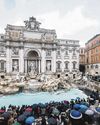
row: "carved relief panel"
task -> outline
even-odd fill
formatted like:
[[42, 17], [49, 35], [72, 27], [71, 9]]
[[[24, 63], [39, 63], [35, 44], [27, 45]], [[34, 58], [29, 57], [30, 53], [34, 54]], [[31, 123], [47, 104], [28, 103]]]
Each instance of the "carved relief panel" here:
[[47, 57], [51, 57], [51, 50], [46, 50], [46, 55]]
[[19, 48], [14, 48], [16, 47], [12, 48], [12, 55], [19, 55]]
[[4, 46], [0, 46], [0, 55], [6, 54], [5, 53], [5, 47]]

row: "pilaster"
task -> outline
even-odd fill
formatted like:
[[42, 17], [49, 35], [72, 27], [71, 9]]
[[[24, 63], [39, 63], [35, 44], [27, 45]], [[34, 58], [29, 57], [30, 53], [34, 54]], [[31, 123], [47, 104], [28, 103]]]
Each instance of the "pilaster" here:
[[20, 73], [24, 73], [24, 48], [22, 47], [20, 47], [19, 56], [19, 71]]
[[45, 54], [45, 49], [42, 48], [42, 52], [41, 57], [42, 57], [41, 60], [41, 72], [44, 73], [45, 73], [46, 67]]
[[6, 50], [6, 73], [11, 73], [12, 71], [12, 66], [11, 53], [11, 47], [9, 45], [9, 41], [7, 41]]
[[56, 50], [55, 48], [52, 52], [52, 72], [55, 73], [56, 71]]

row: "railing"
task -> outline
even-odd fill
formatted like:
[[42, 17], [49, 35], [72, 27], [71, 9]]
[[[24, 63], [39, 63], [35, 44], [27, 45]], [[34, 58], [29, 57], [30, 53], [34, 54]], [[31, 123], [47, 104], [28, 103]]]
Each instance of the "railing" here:
[[72, 69], [72, 72], [77, 72], [79, 70], [75, 69]]
[[78, 56], [74, 55], [73, 54], [72, 59], [77, 59], [77, 57]]
[[61, 58], [61, 55], [57, 55], [56, 58], [59, 59]]
[[7, 71], [5, 69], [3, 70], [4, 69], [0, 69], [0, 73], [5, 73]]
[[56, 69], [56, 72], [61, 72], [63, 70], [59, 69]]
[[66, 59], [69, 59], [69, 56], [67, 55], [63, 57]]
[[64, 72], [70, 72], [69, 69], [64, 69]]

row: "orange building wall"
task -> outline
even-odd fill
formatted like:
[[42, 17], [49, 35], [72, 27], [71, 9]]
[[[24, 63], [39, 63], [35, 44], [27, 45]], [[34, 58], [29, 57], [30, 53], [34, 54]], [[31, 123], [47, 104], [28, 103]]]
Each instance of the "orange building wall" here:
[[[85, 63], [88, 64], [93, 64], [100, 63], [100, 36], [97, 36], [97, 37], [93, 39], [90, 41], [88, 41], [90, 42], [86, 44], [86, 47], [85, 56], [86, 54], [85, 59]], [[88, 60], [88, 61], [87, 62], [87, 60]]]

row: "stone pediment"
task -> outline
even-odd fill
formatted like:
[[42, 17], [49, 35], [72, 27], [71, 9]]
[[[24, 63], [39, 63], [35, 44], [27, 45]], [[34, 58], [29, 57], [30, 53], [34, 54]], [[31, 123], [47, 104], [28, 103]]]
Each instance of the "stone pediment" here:
[[7, 24], [7, 27], [5, 28], [6, 32], [8, 30], [13, 30], [20, 31], [25, 29], [25, 26], [18, 26]]
[[40, 28], [40, 24], [42, 24], [35, 19], [37, 18], [31, 17], [30, 16], [29, 20], [23, 21], [25, 22], [25, 26], [21, 26], [7, 25], [6, 30], [5, 28], [6, 32], [6, 39], [14, 40], [18, 40], [22, 39], [20, 40], [32, 41], [36, 41], [47, 42], [51, 42], [55, 40], [56, 38], [56, 32], [57, 31], [48, 29]]

